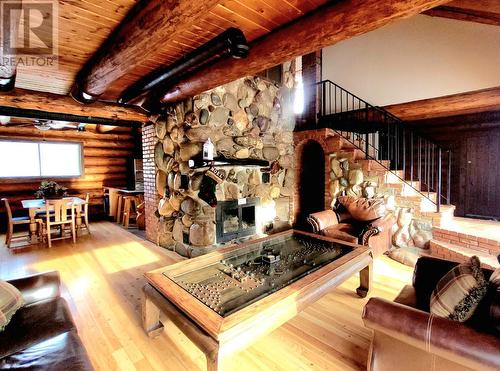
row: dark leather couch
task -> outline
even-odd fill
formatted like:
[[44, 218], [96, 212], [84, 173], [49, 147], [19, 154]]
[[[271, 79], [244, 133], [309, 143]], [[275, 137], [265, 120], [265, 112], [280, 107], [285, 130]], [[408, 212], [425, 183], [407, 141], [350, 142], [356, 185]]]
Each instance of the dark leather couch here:
[[356, 243], [370, 247], [375, 257], [378, 256], [389, 250], [391, 247], [392, 228], [396, 221], [392, 213], [386, 211], [385, 205], [383, 199], [369, 199], [361, 198], [357, 199], [350, 196], [340, 196], [335, 208], [331, 210], [326, 210], [308, 215], [308, 221], [314, 232], [325, 236], [342, 240], [347, 242]]
[[15, 313], [10, 322], [0, 334], [0, 369], [33, 370], [93, 370], [85, 349], [79, 337], [66, 302], [60, 295], [60, 280], [58, 272], [50, 272], [21, 278], [8, 281], [20, 290], [26, 304]]
[[[415, 266], [412, 286], [405, 286], [394, 302], [379, 298], [371, 298], [364, 309], [363, 318], [365, 326], [374, 330], [374, 336], [371, 346], [367, 370], [387, 370], [404, 369], [408, 371], [415, 370], [430, 370], [451, 371], [500, 369], [500, 338], [491, 332], [493, 326], [488, 319], [488, 312], [491, 307], [491, 298], [486, 297], [471, 319], [464, 323], [434, 316], [429, 313], [430, 296], [438, 281], [451, 269], [459, 263], [427, 257], [420, 257]], [[483, 270], [487, 279], [493, 271]]]

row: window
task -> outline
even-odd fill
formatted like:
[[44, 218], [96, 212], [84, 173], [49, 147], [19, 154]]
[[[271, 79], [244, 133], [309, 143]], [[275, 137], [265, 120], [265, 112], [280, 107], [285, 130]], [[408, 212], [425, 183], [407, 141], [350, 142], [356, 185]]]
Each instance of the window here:
[[304, 101], [304, 90], [302, 72], [302, 57], [297, 57], [295, 61], [295, 86], [294, 101], [293, 105], [295, 114], [303, 114], [305, 106]]
[[82, 147], [80, 143], [55, 142], [17, 141], [10, 141], [0, 140], [0, 178], [39, 177], [77, 177], [82, 175]]
[[277, 65], [261, 72], [257, 73], [257, 76], [260, 76], [272, 81], [273, 81], [279, 84], [282, 84], [282, 65]]

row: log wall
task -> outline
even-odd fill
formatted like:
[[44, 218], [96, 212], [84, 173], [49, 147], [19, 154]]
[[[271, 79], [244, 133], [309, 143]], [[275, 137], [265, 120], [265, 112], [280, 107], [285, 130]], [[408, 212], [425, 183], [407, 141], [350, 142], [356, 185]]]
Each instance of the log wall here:
[[490, 111], [471, 114], [430, 118], [407, 122], [427, 137], [435, 141], [444, 147], [451, 150], [452, 156], [451, 181], [451, 203], [456, 206], [454, 216], [465, 217], [500, 218], [500, 163], [498, 159], [500, 155], [500, 111]]
[[[140, 148], [141, 144], [139, 136], [136, 129], [124, 128], [118, 128], [108, 133], [97, 133], [88, 131], [80, 132], [69, 130], [51, 130], [44, 132], [32, 127], [0, 126], [0, 139], [63, 141], [81, 142], [83, 146], [84, 158], [84, 174], [80, 177], [54, 179], [60, 184], [68, 188], [68, 194], [84, 198], [86, 193], [90, 193], [91, 215], [94, 219], [103, 215], [103, 186], [125, 187], [133, 184], [133, 159], [142, 157]], [[32, 198], [42, 179], [0, 179], [0, 197], [8, 198], [12, 208], [16, 210], [21, 209], [21, 200]], [[0, 219], [4, 219], [4, 203], [0, 207]], [[5, 223], [1, 223], [1, 229]], [[139, 149], [135, 147], [139, 144]]]

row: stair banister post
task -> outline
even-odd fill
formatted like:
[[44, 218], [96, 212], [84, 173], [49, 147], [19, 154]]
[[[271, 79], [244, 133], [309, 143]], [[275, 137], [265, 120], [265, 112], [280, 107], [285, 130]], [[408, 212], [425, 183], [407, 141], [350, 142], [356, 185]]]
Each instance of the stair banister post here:
[[[412, 183], [414, 180], [413, 175], [414, 177], [414, 170], [413, 172], [414, 166], [413, 168], [414, 162], [414, 148], [413, 143], [414, 145], [413, 135], [413, 131], [411, 131], [410, 134], [410, 180]], [[413, 182], [412, 184], [413, 187]]]
[[437, 180], [435, 176], [436, 172], [435, 170], [436, 163], [436, 159], [434, 156], [436, 145], [433, 143], [431, 143], [431, 183], [434, 188], [436, 188], [436, 183], [433, 181]]
[[368, 159], [370, 158], [369, 153], [369, 142], [368, 142], [369, 140], [368, 133], [365, 133], [365, 158]]
[[405, 127], [401, 125], [402, 127], [402, 156], [403, 178], [406, 179], [406, 129]]
[[451, 171], [452, 167], [451, 162], [451, 154], [452, 156], [451, 150], [448, 150], [448, 165], [447, 184], [447, 204], [450, 204], [451, 202]]
[[390, 164], [390, 168], [392, 168], [393, 164], [390, 154], [391, 154], [390, 149], [390, 127], [387, 118], [387, 116], [384, 112], [384, 121], [387, 125], [387, 134], [386, 132], [387, 140], [387, 160], [391, 161]]
[[326, 82], [323, 82], [322, 85], [322, 95], [321, 100], [322, 98], [321, 110], [322, 108], [321, 116], [324, 116], [326, 112]]
[[331, 114], [332, 112], [332, 102], [331, 98], [332, 92], [332, 84], [328, 84], [328, 99], [326, 99], [328, 103], [328, 111], [327, 109], [328, 114]]
[[336, 115], [337, 111], [337, 87], [335, 84], [334, 89], [334, 112]]
[[430, 143], [427, 139], [426, 142], [426, 149], [427, 147], [426, 153], [427, 151], [426, 158], [426, 165], [427, 169], [426, 171], [427, 175], [426, 176], [427, 192], [427, 196], [430, 200], [430, 155], [431, 151], [430, 147]]
[[441, 198], [441, 191], [442, 171], [442, 151], [440, 146], [438, 149], [438, 160], [437, 179], [438, 183], [437, 190], [437, 196], [436, 194], [437, 200], [436, 204], [437, 210], [437, 212], [440, 212]]
[[422, 173], [422, 156], [421, 143], [421, 139], [419, 135], [418, 140], [418, 164], [417, 162], [418, 168], [418, 179], [420, 183], [420, 188], [422, 191], [422, 181], [421, 177]]

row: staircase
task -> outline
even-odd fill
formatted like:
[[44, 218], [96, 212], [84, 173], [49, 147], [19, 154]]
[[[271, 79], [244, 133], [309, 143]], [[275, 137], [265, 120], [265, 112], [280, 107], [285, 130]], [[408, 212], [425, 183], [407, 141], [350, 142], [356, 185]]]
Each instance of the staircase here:
[[418, 180], [412, 181], [403, 179], [406, 178], [402, 170], [390, 170], [390, 160], [375, 160], [372, 153], [368, 156], [360, 147], [356, 140], [352, 140], [352, 133], [342, 132], [326, 128], [326, 130], [330, 130], [331, 140], [335, 139], [335, 143], [330, 146], [335, 150], [340, 158], [345, 158], [352, 164], [353, 168], [357, 168], [361, 169], [368, 179], [377, 179], [377, 194], [382, 194], [394, 197], [395, 205], [399, 207], [411, 208], [413, 213], [414, 217], [425, 222], [431, 227], [448, 225], [453, 221], [455, 206], [448, 204], [441, 204], [438, 212], [437, 209], [436, 200], [437, 192], [422, 192], [420, 189], [421, 186]]
[[411, 129], [401, 120], [382, 108], [372, 105], [327, 79], [316, 84], [317, 119], [314, 127], [309, 126], [303, 129], [326, 129], [336, 138], [334, 146], [339, 152], [339, 156], [346, 158], [360, 168], [370, 177], [377, 177], [379, 186], [376, 192], [394, 195], [396, 206], [412, 208], [415, 217], [431, 225], [433, 238], [430, 242], [429, 254], [451, 260], [463, 261], [473, 255], [478, 255], [484, 267], [495, 268], [499, 266], [496, 256], [500, 254], [500, 223], [482, 221], [466, 218], [454, 218], [455, 206], [450, 204], [451, 173], [451, 152]]
[[[363, 154], [365, 158], [376, 162], [378, 166], [390, 172], [389, 183], [399, 194], [415, 205], [420, 202], [424, 213], [433, 212], [440, 213], [443, 206], [450, 204], [451, 168], [451, 151], [442, 148], [437, 144], [411, 129], [401, 120], [382, 108], [372, 105], [329, 80], [325, 80], [316, 84], [316, 95], [320, 103], [317, 109], [317, 117], [316, 128], [331, 128], [340, 136]], [[453, 207], [444, 207], [448, 211]]]

